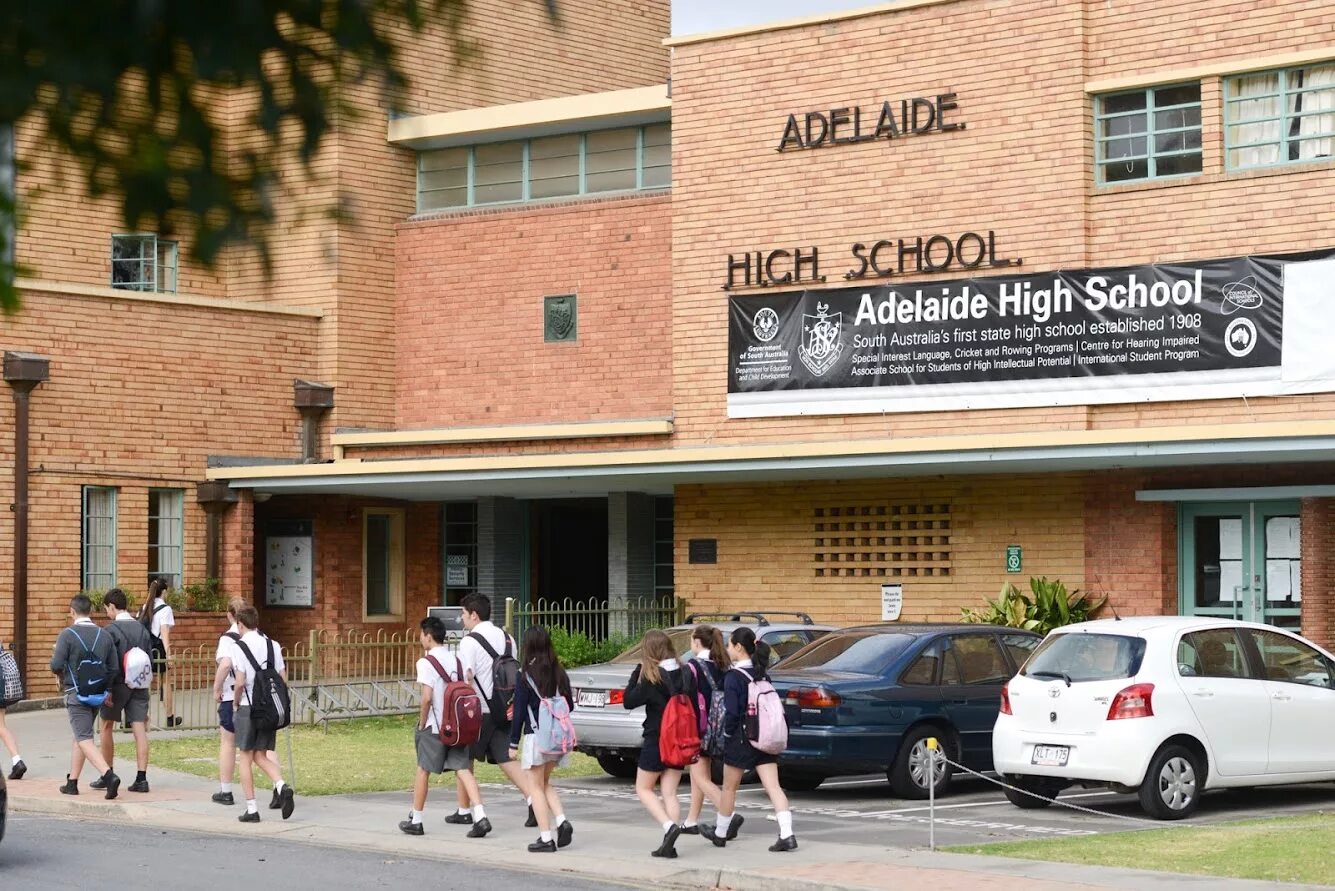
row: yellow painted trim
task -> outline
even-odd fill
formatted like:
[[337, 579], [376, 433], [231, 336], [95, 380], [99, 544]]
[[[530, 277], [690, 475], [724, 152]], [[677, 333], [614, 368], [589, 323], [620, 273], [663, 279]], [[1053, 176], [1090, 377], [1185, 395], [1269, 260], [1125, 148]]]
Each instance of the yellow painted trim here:
[[597, 126], [616, 126], [618, 120], [644, 122], [649, 118], [668, 120], [671, 104], [667, 84], [646, 87], [571, 96], [394, 119], [388, 123], [388, 142], [412, 148], [442, 147], [586, 129], [586, 122], [598, 122]]
[[581, 438], [668, 435], [673, 432], [673, 421], [665, 419], [581, 423], [451, 428], [419, 430], [333, 433], [331, 443], [338, 449], [469, 443], [503, 441], [573, 439]]
[[931, 453], [936, 452], [981, 452], [1012, 449], [1204, 441], [1241, 441], [1266, 438], [1335, 436], [1335, 421], [1310, 421], [1065, 431], [1047, 431], [1007, 434], [950, 436], [738, 446], [691, 447], [554, 454], [486, 456], [315, 464], [214, 468], [207, 472], [208, 480], [259, 479], [279, 480], [357, 475], [464, 472], [533, 469], [644, 466], [716, 462]]
[[1145, 72], [1087, 82], [1084, 87], [1086, 94], [1097, 94], [1182, 81], [1198, 80], [1212, 77], [1299, 66], [1320, 61], [1335, 60], [1335, 45], [1320, 48], [1256, 57], [1216, 61], [1189, 67]]
[[18, 289], [32, 291], [127, 301], [164, 304], [179, 307], [197, 307], [245, 312], [313, 318], [318, 319], [323, 317], [324, 311], [319, 308], [285, 306], [269, 303], [214, 298], [176, 293], [141, 292], [77, 283], [18, 278], [15, 283]]
[[920, 8], [959, 2], [961, 0], [902, 0], [898, 2], [881, 3], [849, 10], [835, 11], [753, 25], [742, 26], [668, 38], [663, 41], [663, 46], [674, 47], [720, 40], [740, 36], [797, 28]]

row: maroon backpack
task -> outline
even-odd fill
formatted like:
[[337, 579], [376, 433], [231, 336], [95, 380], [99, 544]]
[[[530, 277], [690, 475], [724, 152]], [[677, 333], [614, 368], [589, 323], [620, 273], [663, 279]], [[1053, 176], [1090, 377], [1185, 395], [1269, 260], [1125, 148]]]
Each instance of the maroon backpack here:
[[463, 664], [456, 658], [459, 680], [451, 680], [447, 672], [435, 657], [428, 654], [426, 658], [446, 682], [442, 713], [439, 717], [439, 733], [442, 743], [447, 747], [471, 745], [479, 741], [482, 727], [482, 706], [481, 699], [474, 688], [464, 678]]

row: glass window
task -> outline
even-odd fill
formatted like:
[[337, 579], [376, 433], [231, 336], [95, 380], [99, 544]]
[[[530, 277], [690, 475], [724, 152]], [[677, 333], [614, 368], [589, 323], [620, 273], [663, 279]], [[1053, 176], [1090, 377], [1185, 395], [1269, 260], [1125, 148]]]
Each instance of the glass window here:
[[803, 633], [796, 631], [784, 631], [782, 632], [773, 632], [762, 636], [762, 640], [770, 646], [773, 653], [770, 665], [775, 666], [795, 653], [807, 644], [808, 640]]
[[419, 154], [419, 211], [428, 211], [468, 205], [468, 186], [469, 150], [465, 147], [425, 151]]
[[154, 235], [137, 235], [113, 235], [111, 257], [111, 287], [119, 289], [173, 293], [177, 290], [177, 242], [160, 240]]
[[1147, 89], [1098, 97], [1096, 104], [1096, 165], [1099, 183], [1113, 183], [1186, 175], [1202, 172], [1200, 87], [1197, 83]]
[[580, 137], [577, 133], [531, 140], [530, 147], [529, 175], [530, 179], [530, 198], [537, 199], [575, 195], [579, 193], [580, 155]]
[[1302, 642], [1277, 632], [1254, 629], [1244, 629], [1244, 633], [1250, 635], [1257, 648], [1266, 678], [1270, 680], [1310, 685], [1330, 689], [1335, 688], [1335, 669], [1321, 653]]
[[83, 562], [82, 573], [82, 590], [105, 591], [115, 586], [117, 573], [116, 522], [117, 489], [108, 487], [85, 486], [83, 490], [82, 545]]
[[477, 145], [473, 150], [473, 202], [479, 204], [520, 201], [523, 197], [524, 144], [520, 142]]
[[642, 160], [643, 170], [641, 187], [646, 189], [668, 187], [671, 181], [671, 132], [669, 123], [646, 126], [643, 131], [643, 141]]
[[637, 185], [637, 148], [638, 130], [633, 128], [615, 130], [597, 131], [586, 135], [586, 161], [585, 190], [590, 193], [597, 192], [635, 189]]
[[655, 497], [655, 546], [654, 589], [657, 603], [670, 603], [674, 596], [674, 517], [672, 496]]
[[1317, 65], [1242, 75], [1227, 79], [1225, 85], [1225, 136], [1227, 165], [1234, 170], [1330, 158], [1335, 155], [1335, 61]]
[[457, 606], [467, 594], [477, 592], [478, 548], [477, 502], [449, 502], [442, 505], [443, 519], [443, 544], [444, 568], [443, 589], [445, 593], [444, 605]]
[[383, 618], [401, 618], [403, 614], [403, 599], [405, 583], [404, 564], [404, 511], [397, 509], [367, 509], [364, 514], [363, 557], [364, 617], [368, 619]]
[[959, 681], [964, 684], [999, 685], [1006, 682], [1012, 675], [998, 639], [990, 634], [972, 635], [958, 635], [951, 638], [951, 645], [959, 671]]
[[1177, 659], [1179, 675], [1185, 677], [1244, 678], [1249, 676], [1246, 659], [1236, 635], [1232, 629], [1215, 629], [1185, 634], [1179, 644]]
[[882, 671], [916, 639], [911, 635], [870, 630], [854, 630], [828, 634], [804, 648], [785, 664], [784, 668], [821, 668], [832, 671], [844, 671], [874, 674]]
[[1118, 635], [1073, 632], [1053, 635], [1047, 637], [1030, 658], [1022, 671], [1023, 676], [1045, 679], [1067, 679], [1072, 682], [1095, 681], [1128, 678], [1137, 673], [1143, 660], [1146, 643], [1143, 638]]
[[[665, 629], [675, 651], [681, 654], [683, 658], [688, 657], [691, 651], [690, 641], [693, 632], [693, 628]], [[643, 643], [638, 643], [611, 660], [611, 664], [636, 664], [640, 662], [642, 657]]]
[[929, 646], [902, 674], [899, 681], [901, 685], [920, 686], [928, 686], [937, 684], [938, 669], [942, 661], [943, 645], [938, 641]]
[[184, 516], [183, 518], [184, 491], [177, 489], [150, 489], [148, 503], [148, 582], [160, 576], [165, 578], [173, 590], [182, 587]]
[[1022, 666], [1037, 647], [1042, 639], [1036, 636], [1016, 634], [1003, 634], [1001, 640], [1017, 669]]

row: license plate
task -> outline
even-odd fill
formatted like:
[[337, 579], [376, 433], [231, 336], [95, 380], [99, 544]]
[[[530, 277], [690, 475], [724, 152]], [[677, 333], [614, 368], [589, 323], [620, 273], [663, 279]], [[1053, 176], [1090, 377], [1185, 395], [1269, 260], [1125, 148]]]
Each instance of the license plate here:
[[1069, 747], [1063, 746], [1049, 746], [1039, 745], [1034, 747], [1032, 758], [1032, 764], [1040, 766], [1047, 766], [1062, 767], [1068, 763], [1069, 755]]
[[606, 691], [579, 691], [577, 702], [578, 707], [595, 708], [602, 708], [606, 706], [607, 699], [607, 695]]

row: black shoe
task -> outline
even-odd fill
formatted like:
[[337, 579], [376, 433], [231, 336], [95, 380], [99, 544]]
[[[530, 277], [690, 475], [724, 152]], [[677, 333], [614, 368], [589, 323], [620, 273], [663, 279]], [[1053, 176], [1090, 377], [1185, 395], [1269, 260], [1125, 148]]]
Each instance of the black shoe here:
[[8, 779], [13, 780], [18, 780], [23, 777], [27, 770], [26, 764], [21, 760], [20, 760], [14, 764], [8, 776]]
[[707, 824], [699, 824], [698, 829], [700, 835], [712, 842], [715, 846], [721, 848], [726, 846], [727, 838], [718, 836], [713, 825]]
[[797, 850], [798, 846], [795, 834], [786, 838], [780, 838], [772, 845], [767, 849], [772, 852], [787, 852]]
[[471, 814], [461, 814], [456, 811], [445, 818], [444, 822], [448, 824], [461, 825], [472, 825], [474, 820]]
[[282, 819], [287, 820], [293, 813], [295, 804], [294, 799], [294, 792], [290, 784], [285, 784], [280, 797]]
[[489, 819], [484, 817], [476, 822], [473, 827], [467, 834], [467, 838], [484, 838], [492, 829]]
[[665, 832], [662, 843], [659, 848], [650, 853], [652, 856], [662, 858], [673, 859], [677, 857], [677, 853], [675, 849], [675, 842], [681, 833], [681, 829], [679, 825], [674, 825]]
[[564, 848], [570, 845], [573, 837], [573, 826], [569, 820], [565, 820], [557, 827], [556, 838], [558, 847]]
[[405, 834], [415, 836], [424, 836], [424, 826], [420, 823], [413, 823], [410, 818], [409, 820], [400, 821], [398, 825], [399, 829]]
[[167, 726], [168, 728], [181, 726], [183, 722], [183, 718], [178, 716], [169, 715], [167, 719]]
[[700, 829], [698, 824], [688, 827], [682, 825], [680, 833], [682, 835], [700, 835]]
[[276, 787], [272, 794], [271, 800], [268, 806], [270, 810], [276, 810], [282, 807], [281, 797]]
[[146, 779], [138, 779], [128, 787], [128, 791], [139, 793], [147, 793], [151, 790]]
[[534, 853], [555, 853], [558, 847], [555, 840], [549, 841], [542, 841], [540, 837], [538, 840], [528, 845], [528, 851]]
[[737, 838], [740, 829], [744, 822], [744, 817], [739, 814], [734, 814], [730, 822], [726, 840], [731, 841]]
[[61, 794], [72, 795], [79, 795], [78, 782], [76, 779], [71, 779], [67, 774], [67, 779], [64, 785], [61, 786], [59, 790]]
[[525, 828], [534, 828], [538, 826], [535, 814], [532, 805], [529, 805], [527, 818], [524, 824]]
[[260, 816], [258, 812], [246, 812], [238, 817], [238, 822], [245, 823], [256, 823], [260, 822]]
[[234, 797], [231, 792], [220, 792], [213, 793], [211, 800], [215, 803], [230, 806], [235, 804]]
[[99, 777], [88, 784], [90, 788], [98, 790], [103, 790], [107, 788], [107, 783], [104, 777]]
[[106, 790], [105, 799], [110, 800], [117, 798], [121, 780], [113, 771], [109, 770], [103, 778]]

